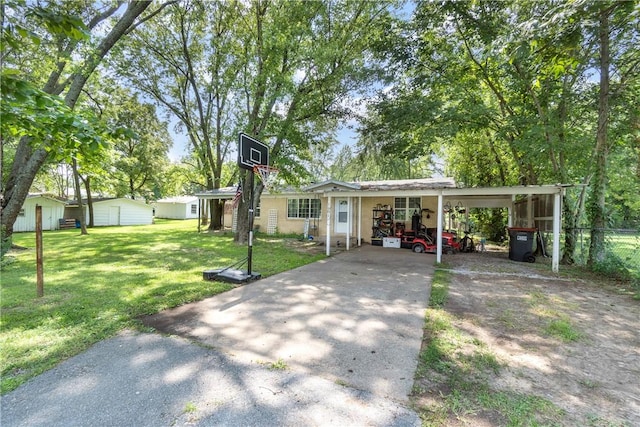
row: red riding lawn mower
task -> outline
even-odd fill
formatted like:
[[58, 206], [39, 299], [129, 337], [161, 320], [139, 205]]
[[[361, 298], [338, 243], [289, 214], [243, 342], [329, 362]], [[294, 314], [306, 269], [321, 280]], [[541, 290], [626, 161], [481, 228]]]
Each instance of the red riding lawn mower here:
[[[416, 212], [412, 215], [412, 226], [413, 230], [405, 230], [405, 223], [396, 222], [396, 237], [401, 238], [401, 248], [409, 248], [418, 253], [437, 253], [437, 246], [433, 235], [438, 233], [436, 229], [428, 229], [421, 223], [422, 215]], [[446, 254], [453, 254], [459, 250], [459, 243], [453, 233], [443, 232], [442, 237], [442, 252]], [[423, 209], [421, 213], [430, 212], [428, 209]]]

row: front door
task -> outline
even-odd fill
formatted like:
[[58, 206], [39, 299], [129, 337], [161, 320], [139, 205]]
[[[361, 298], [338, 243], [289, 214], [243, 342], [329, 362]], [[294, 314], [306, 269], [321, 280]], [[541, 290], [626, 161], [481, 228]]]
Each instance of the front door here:
[[346, 234], [348, 231], [348, 226], [349, 204], [348, 199], [336, 198], [335, 221], [335, 228], [334, 230], [336, 234]]

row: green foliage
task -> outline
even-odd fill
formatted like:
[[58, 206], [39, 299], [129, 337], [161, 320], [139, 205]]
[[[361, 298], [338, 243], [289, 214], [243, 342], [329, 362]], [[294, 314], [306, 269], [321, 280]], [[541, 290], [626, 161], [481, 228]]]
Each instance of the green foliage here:
[[[246, 247], [234, 244], [231, 236], [220, 236], [197, 232], [196, 220], [180, 221], [157, 220], [156, 224], [148, 226], [110, 227], [94, 228], [90, 235], [78, 236], [77, 230], [64, 230], [44, 233], [44, 298], [36, 298], [36, 271], [33, 233], [16, 233], [13, 237], [15, 243], [28, 249], [10, 254], [16, 261], [2, 268], [0, 311], [0, 365], [2, 380], [2, 393], [12, 390], [26, 380], [54, 366], [61, 361], [83, 351], [96, 342], [114, 335], [123, 328], [139, 326], [136, 318], [223, 292], [231, 288], [230, 284], [202, 281], [203, 269], [226, 267], [246, 257]], [[283, 239], [271, 239], [267, 243], [258, 237], [254, 242], [254, 267], [266, 276], [303, 265], [325, 256], [292, 251]]]
[[508, 213], [506, 209], [498, 208], [493, 209], [471, 209], [470, 214], [477, 227], [475, 231], [479, 233], [488, 240], [494, 242], [502, 242], [507, 239], [506, 230]]
[[625, 280], [631, 279], [631, 274], [625, 262], [621, 259], [619, 255], [609, 249], [609, 245], [605, 245], [605, 253], [599, 260], [595, 261], [591, 265], [591, 270], [604, 275], [615, 277]]
[[103, 128], [97, 118], [88, 112], [78, 112], [70, 109], [61, 98], [46, 93], [38, 89], [31, 83], [21, 78], [18, 70], [3, 67], [0, 82], [1, 95], [0, 106], [0, 114], [2, 118], [0, 124], [3, 138], [19, 138], [25, 136], [33, 138], [50, 153], [52, 160], [68, 159], [82, 144], [86, 149], [95, 151], [100, 149], [104, 143], [103, 136]]
[[269, 363], [269, 369], [274, 371], [278, 370], [282, 371], [283, 370], [287, 370], [288, 366], [284, 360], [280, 358], [275, 362], [273, 362]]

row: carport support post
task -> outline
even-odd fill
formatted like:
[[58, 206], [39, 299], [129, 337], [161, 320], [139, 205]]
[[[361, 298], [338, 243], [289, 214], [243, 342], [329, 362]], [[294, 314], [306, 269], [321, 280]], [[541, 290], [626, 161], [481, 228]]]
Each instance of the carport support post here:
[[362, 197], [358, 195], [358, 211], [357, 218], [358, 216], [357, 237], [357, 246], [359, 247], [361, 246], [362, 236]]
[[553, 217], [553, 237], [552, 260], [552, 272], [559, 272], [560, 244], [560, 234], [561, 212], [561, 194], [559, 193], [554, 194]]
[[330, 239], [331, 221], [331, 195], [328, 195], [327, 200], [328, 198], [327, 204], [326, 217], [327, 215], [326, 230], [326, 256], [330, 256], [330, 245], [331, 237]]
[[438, 193], [438, 203], [437, 226], [437, 236], [436, 245], [437, 249], [436, 254], [436, 260], [437, 264], [442, 262], [442, 237], [443, 231], [442, 229], [443, 225], [443, 221], [442, 217], [443, 213], [443, 197], [442, 193]]
[[352, 219], [351, 220], [352, 211], [351, 207], [352, 199], [353, 198], [349, 197], [347, 199], [347, 221], [346, 242], [346, 250], [349, 251], [350, 249], [350, 243]]

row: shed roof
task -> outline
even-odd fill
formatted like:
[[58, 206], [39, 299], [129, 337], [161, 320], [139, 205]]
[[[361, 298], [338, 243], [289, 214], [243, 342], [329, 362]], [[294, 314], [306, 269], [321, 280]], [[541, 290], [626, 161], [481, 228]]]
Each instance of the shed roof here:
[[54, 195], [46, 193], [33, 193], [27, 195], [27, 199], [40, 198], [44, 198], [57, 202], [64, 204], [67, 202], [64, 198], [58, 197]]
[[199, 199], [195, 196], [184, 195], [182, 196], [178, 196], [160, 199], [155, 202], [158, 203], [162, 203], [181, 204], [185, 204], [193, 202], [198, 200]]

